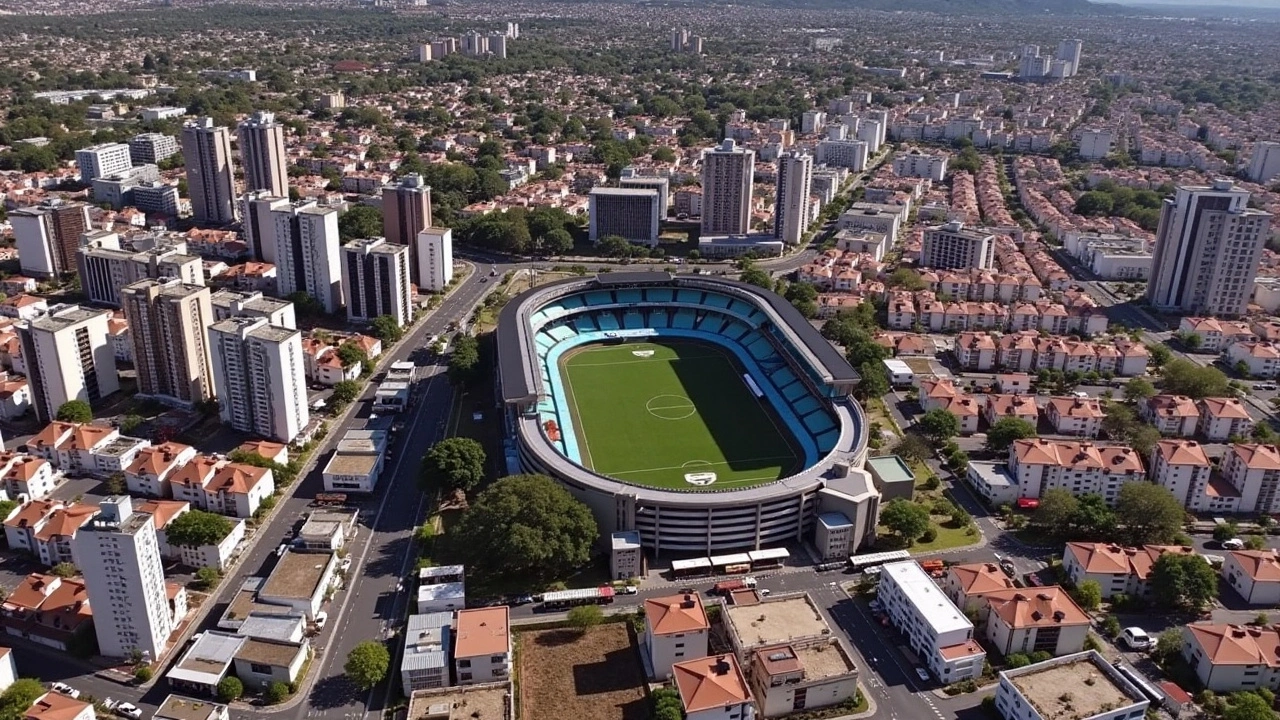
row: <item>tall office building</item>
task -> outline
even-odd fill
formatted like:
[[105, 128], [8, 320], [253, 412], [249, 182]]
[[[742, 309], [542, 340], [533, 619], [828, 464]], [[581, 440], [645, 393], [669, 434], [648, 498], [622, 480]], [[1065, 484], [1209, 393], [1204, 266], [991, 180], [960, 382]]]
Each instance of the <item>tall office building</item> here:
[[1055, 56], [1055, 60], [1066, 62], [1066, 77], [1070, 77], [1078, 74], [1081, 59], [1082, 47], [1082, 41], [1078, 39], [1067, 39], [1060, 42]]
[[642, 244], [652, 247], [657, 245], [660, 231], [660, 199], [656, 190], [643, 188], [614, 188], [596, 187], [589, 192], [589, 240], [594, 243], [607, 236], [619, 236], [631, 242]]
[[619, 181], [619, 186], [624, 188], [653, 189], [658, 193], [659, 203], [659, 220], [667, 218], [670, 192], [670, 182], [668, 178], [659, 176], [648, 176], [642, 175], [633, 167], [623, 168]]
[[89, 207], [83, 203], [70, 203], [57, 199], [51, 199], [36, 207], [24, 208], [12, 211], [9, 215], [19, 256], [19, 267], [24, 274], [39, 277], [50, 277], [75, 271], [75, 256], [80, 244], [80, 235], [90, 229]]
[[255, 113], [238, 126], [239, 151], [245, 180], [245, 192], [266, 191], [276, 196], [288, 197], [287, 159], [284, 142], [284, 126], [275, 121], [274, 113], [261, 111]]
[[234, 317], [209, 326], [214, 386], [223, 422], [238, 430], [287, 443], [293, 441], [310, 421], [301, 338], [299, 330], [273, 326], [262, 317]]
[[1280, 142], [1260, 141], [1255, 145], [1248, 170], [1248, 177], [1255, 182], [1262, 184], [1269, 183], [1280, 176]]
[[1174, 197], [1164, 200], [1154, 249], [1153, 266], [1146, 297], [1156, 309], [1177, 313], [1216, 316], [1235, 316], [1243, 313], [1252, 291], [1262, 251], [1268, 235], [1271, 217], [1270, 213], [1248, 208], [1250, 192], [1234, 187], [1230, 179], [1218, 179], [1210, 186], [1179, 186]]
[[420, 232], [416, 240], [416, 248], [418, 271], [418, 286], [420, 291], [441, 292], [446, 288], [453, 277], [452, 229], [448, 228], [427, 228]]
[[77, 266], [82, 289], [91, 303], [121, 306], [121, 292], [125, 286], [146, 279], [170, 278], [194, 285], [204, 285], [203, 262], [199, 256], [186, 254], [185, 244], [161, 244], [146, 251], [136, 252], [120, 249], [118, 243], [105, 243], [91, 238], [77, 253]]
[[1044, 77], [1048, 74], [1050, 66], [1050, 57], [1040, 55], [1039, 46], [1029, 45], [1022, 48], [1019, 64], [1019, 77], [1026, 79], [1036, 79]]
[[506, 35], [496, 33], [490, 35], [487, 40], [488, 49], [490, 54], [496, 59], [505, 59], [507, 55]]
[[193, 218], [197, 224], [224, 225], [234, 223], [238, 218], [238, 205], [236, 201], [235, 183], [229, 131], [227, 127], [215, 127], [212, 118], [203, 117], [184, 125], [181, 138]]
[[82, 183], [89, 183], [98, 178], [120, 175], [129, 171], [133, 164], [129, 145], [122, 143], [105, 143], [77, 150], [75, 154], [76, 165], [79, 170]]
[[214, 322], [209, 288], [176, 280], [155, 280], [147, 279], [126, 286], [121, 292], [121, 303], [130, 328], [139, 393], [169, 403], [189, 407], [213, 397], [213, 388], [207, 327]]
[[[870, 149], [868, 143], [861, 140], [839, 139], [825, 139], [818, 144], [816, 156], [816, 163], [833, 167], [844, 167], [856, 172], [862, 171], [866, 166]], [[835, 128], [844, 126], [828, 126], [829, 133]]]
[[101, 655], [114, 658], [126, 658], [136, 651], [142, 653], [145, 659], [154, 660], [163, 656], [174, 627], [174, 619], [170, 611], [161, 556], [153, 516], [148, 513], [134, 512], [130, 496], [113, 496], [102, 499], [96, 514], [73, 535], [72, 553], [76, 566], [84, 575], [86, 587], [93, 609], [93, 622]]
[[920, 263], [921, 267], [940, 269], [962, 269], [969, 268], [990, 269], [994, 267], [994, 259], [995, 239], [993, 235], [968, 229], [961, 222], [952, 222], [939, 226], [926, 228], [924, 232]]
[[134, 165], [151, 164], [157, 165], [180, 151], [176, 137], [159, 133], [144, 133], [134, 136], [129, 142], [129, 147], [131, 160]]
[[791, 245], [799, 244], [808, 226], [813, 164], [813, 157], [805, 153], [787, 152], [780, 157], [778, 164], [774, 227], [773, 236]]
[[733, 139], [725, 139], [719, 147], [704, 151], [702, 158], [702, 203], [701, 234], [706, 235], [742, 235], [750, 231], [755, 153], [749, 149], [738, 147]]
[[276, 260], [276, 248], [274, 222], [272, 212], [289, 207], [290, 203], [287, 197], [275, 196], [263, 190], [245, 194], [241, 202], [241, 211], [243, 223], [243, 235], [252, 257], [256, 260], [274, 264]]
[[72, 400], [81, 400], [93, 404], [119, 389], [114, 350], [108, 328], [109, 311], [70, 305], [55, 305], [45, 314], [17, 326], [32, 401], [38, 421], [51, 422], [62, 404]]
[[384, 186], [382, 190], [382, 207], [384, 236], [389, 242], [410, 247], [412, 281], [420, 283], [421, 279], [416, 277], [417, 263], [415, 241], [421, 231], [432, 226], [431, 201], [431, 189], [419, 174], [410, 174], [401, 178], [398, 184]]
[[383, 238], [369, 238], [350, 241], [341, 247], [341, 275], [346, 301], [348, 319], [357, 322], [367, 322], [383, 315], [391, 316], [400, 328], [410, 324], [413, 314], [409, 267], [410, 263], [409, 250], [407, 246], [392, 243]]
[[343, 292], [339, 262], [340, 240], [338, 226], [338, 212], [335, 208], [317, 206], [313, 201], [286, 205], [271, 212], [273, 218], [278, 291], [283, 298], [300, 291], [309, 294], [319, 302], [326, 313], [336, 312], [343, 304]]

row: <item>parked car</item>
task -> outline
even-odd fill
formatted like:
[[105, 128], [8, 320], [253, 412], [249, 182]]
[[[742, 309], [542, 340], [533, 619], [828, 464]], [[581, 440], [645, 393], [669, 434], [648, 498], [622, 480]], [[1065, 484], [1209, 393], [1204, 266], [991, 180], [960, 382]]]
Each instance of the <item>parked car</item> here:
[[142, 710], [133, 704], [126, 702], [121, 702], [113, 709], [119, 715], [130, 718], [133, 720], [140, 720], [142, 716]]
[[342, 559], [339, 565], [341, 572], [347, 572], [350, 568], [352, 564], [352, 560], [349, 556]]
[[917, 675], [922, 681], [926, 682], [930, 681], [930, 676], [927, 670], [922, 667], [915, 667], [915, 671]]
[[638, 590], [637, 586], [631, 585], [627, 585], [622, 588], [622, 594], [632, 595], [637, 594]]
[[278, 547], [275, 553], [278, 557], [282, 557], [288, 550], [290, 546], [290, 543], [281, 543]]
[[1006, 558], [1000, 561], [1000, 567], [1005, 573], [1011, 577], [1015, 576], [1017, 573], [1016, 568], [1012, 562], [1012, 561]]
[[1126, 646], [1133, 650], [1138, 651], [1149, 650], [1152, 646], [1152, 639], [1142, 628], [1134, 626], [1126, 628], [1122, 631], [1122, 638]]
[[323, 629], [327, 623], [328, 615], [326, 611], [320, 611], [315, 615], [314, 622], [317, 629]]
[[50, 687], [53, 692], [78, 699], [81, 693], [77, 690], [66, 684], [61, 682], [53, 682]]
[[1221, 542], [1222, 548], [1226, 550], [1244, 550], [1244, 541], [1238, 538], [1233, 538]]

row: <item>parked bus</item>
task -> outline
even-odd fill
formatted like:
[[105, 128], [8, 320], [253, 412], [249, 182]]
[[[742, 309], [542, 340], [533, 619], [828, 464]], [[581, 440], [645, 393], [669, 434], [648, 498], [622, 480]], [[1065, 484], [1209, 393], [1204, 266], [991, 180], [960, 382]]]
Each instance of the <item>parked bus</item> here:
[[540, 607], [546, 611], [560, 610], [576, 606], [610, 604], [614, 599], [614, 589], [610, 586], [603, 586], [595, 588], [587, 588], [548, 592], [543, 595]]
[[751, 564], [751, 569], [755, 571], [773, 569], [781, 567], [789, 556], [789, 552], [784, 548], [775, 548], [748, 552]]
[[705, 557], [680, 560], [674, 560], [671, 565], [672, 575], [673, 579], [700, 577], [708, 576], [712, 574], [712, 568], [710, 559]]
[[849, 560], [850, 569], [855, 572], [859, 572], [888, 563], [910, 559], [910, 553], [905, 550], [900, 550], [851, 556]]

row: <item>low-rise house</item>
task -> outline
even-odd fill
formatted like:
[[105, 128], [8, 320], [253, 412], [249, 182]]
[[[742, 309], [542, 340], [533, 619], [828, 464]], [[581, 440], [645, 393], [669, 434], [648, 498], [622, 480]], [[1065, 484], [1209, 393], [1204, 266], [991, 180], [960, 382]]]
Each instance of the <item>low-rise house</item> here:
[[643, 647], [650, 660], [648, 667], [652, 670], [651, 679], [664, 679], [670, 676], [672, 664], [698, 658], [707, 656], [710, 627], [699, 593], [686, 594], [647, 599], [644, 604], [645, 609]]
[[453, 614], [445, 612], [417, 614], [409, 616], [404, 635], [404, 648], [401, 658], [401, 679], [403, 691], [409, 695], [417, 691], [453, 686], [450, 675], [452, 666]]
[[1180, 320], [1179, 331], [1184, 334], [1193, 335], [1199, 338], [1199, 345], [1196, 349], [1203, 352], [1216, 353], [1237, 342], [1244, 341], [1257, 341], [1257, 337], [1247, 322], [1222, 320], [1216, 318], [1194, 317], [1185, 317]]
[[750, 687], [735, 657], [731, 654], [727, 654], [684, 661], [673, 666], [672, 675], [684, 709], [686, 720], [721, 720], [729, 718], [736, 720], [754, 720], [756, 716], [754, 702]]
[[509, 608], [504, 606], [460, 610], [455, 617], [456, 640], [454, 649], [456, 676], [458, 685], [466, 685], [506, 680], [511, 676], [512, 658], [511, 637], [509, 623]]
[[260, 604], [282, 606], [303, 613], [309, 618], [314, 618], [319, 611], [330, 589], [339, 586], [342, 580], [337, 575], [337, 554], [301, 553], [286, 551], [277, 561], [270, 574], [258, 589], [256, 599]]
[[96, 710], [94, 704], [57, 693], [49, 692], [44, 694], [32, 703], [23, 716], [23, 720], [96, 720]]
[[1280, 347], [1271, 342], [1261, 341], [1257, 342], [1236, 342], [1225, 349], [1226, 362], [1234, 367], [1238, 366], [1250, 376], [1260, 378], [1275, 378], [1280, 372]]
[[1249, 437], [1253, 430], [1255, 423], [1240, 398], [1205, 398], [1199, 401], [1199, 416], [1198, 433], [1210, 442], [1221, 442], [1233, 438], [1242, 438]]
[[983, 404], [975, 397], [966, 394], [938, 401], [937, 405], [951, 414], [958, 420], [960, 434], [967, 435], [977, 432], [979, 427], [979, 423], [983, 410]]
[[172, 496], [170, 477], [196, 456], [196, 448], [175, 442], [165, 442], [139, 451], [132, 462], [125, 471], [126, 485], [130, 493], [155, 498], [164, 498]]
[[1189, 547], [1148, 545], [1136, 548], [1104, 543], [1068, 542], [1063, 557], [1063, 570], [1076, 586], [1087, 580], [1092, 580], [1100, 584], [1103, 600], [1121, 594], [1131, 597], [1146, 597], [1150, 590], [1148, 581], [1156, 560], [1164, 553], [1195, 555], [1194, 549]]
[[273, 683], [278, 682], [291, 685], [297, 681], [302, 669], [310, 655], [309, 643], [247, 638], [233, 656], [235, 675], [242, 681], [246, 688], [264, 690]]
[[132, 463], [138, 452], [150, 445], [150, 441], [121, 435], [118, 429], [101, 425], [68, 423], [55, 421], [44, 428], [27, 442], [29, 453], [46, 460], [63, 473], [73, 476], [86, 475], [100, 477], [108, 477], [117, 472], [122, 472]]
[[1139, 416], [1153, 426], [1163, 435], [1169, 437], [1191, 437], [1195, 435], [1200, 419], [1200, 411], [1195, 402], [1187, 396], [1173, 395], [1156, 395], [1139, 404]]
[[1221, 569], [1222, 576], [1233, 589], [1250, 605], [1261, 605], [1272, 607], [1280, 604], [1280, 560], [1274, 550], [1242, 550], [1227, 552]]
[[985, 397], [985, 403], [983, 409], [983, 414], [988, 424], [992, 425], [1002, 419], [1010, 417], [1017, 418], [1030, 423], [1033, 427], [1038, 424], [1039, 412], [1038, 405], [1034, 396], [1009, 394], [990, 394]]
[[924, 412], [945, 407], [953, 398], [964, 397], [965, 393], [956, 387], [953, 381], [948, 379], [925, 379], [920, 381], [918, 391], [919, 402]]
[[1099, 400], [1095, 398], [1063, 397], [1050, 398], [1046, 406], [1046, 416], [1050, 423], [1058, 434], [1092, 438], [1098, 435], [1105, 414]]
[[0, 418], [8, 420], [15, 420], [27, 413], [30, 409], [32, 404], [31, 393], [27, 378], [10, 376], [0, 380]]
[[214, 696], [221, 681], [230, 672], [237, 653], [249, 639], [244, 636], [210, 629], [194, 636], [191, 645], [178, 661], [170, 669], [165, 677], [173, 689], [199, 696]]
[[88, 640], [93, 635], [92, 614], [87, 590], [83, 582], [51, 575], [31, 574], [24, 578], [0, 606], [0, 620], [7, 634], [64, 652], [76, 645], [79, 640]]
[[24, 454], [0, 452], [0, 479], [4, 493], [11, 498], [25, 497], [33, 500], [48, 497], [60, 479], [49, 462], [42, 458]]
[[806, 645], [784, 645], [762, 648], [752, 654], [747, 675], [761, 717], [772, 718], [839, 704], [856, 696], [858, 675], [855, 665], [838, 641], [834, 639]]
[[955, 565], [948, 567], [941, 583], [942, 590], [950, 600], [967, 614], [978, 611], [984, 604], [984, 599], [988, 594], [1005, 591], [1016, 587], [1011, 578], [995, 563], [971, 563]]
[[1182, 627], [1183, 645], [1182, 654], [1204, 687], [1218, 693], [1254, 691], [1264, 687], [1274, 691], [1280, 688], [1280, 659], [1274, 650], [1280, 646], [1280, 629], [1274, 626], [1252, 626], [1204, 623], [1193, 623]]
[[235, 517], [244, 518], [252, 517], [264, 499], [271, 496], [275, 490], [273, 472], [268, 469], [204, 455], [197, 455], [170, 476], [170, 485], [174, 499], [189, 502], [193, 507]]
[[229, 710], [227, 705], [172, 694], [167, 696], [153, 716], [151, 720], [229, 720]]
[[1057, 656], [1083, 651], [1092, 620], [1071, 598], [1065, 590], [1057, 586], [1042, 587], [996, 591], [986, 594], [983, 611], [986, 621], [986, 640], [1004, 656], [1016, 653], [1030, 654], [1041, 651]]
[[56, 509], [33, 528], [27, 529], [32, 532], [36, 555], [42, 564], [52, 567], [64, 562], [74, 562], [72, 551], [72, 542], [79, 528], [89, 521], [97, 512], [97, 506], [81, 503], [78, 503]]
[[1151, 702], [1139, 688], [1098, 652], [1091, 650], [1048, 660], [1019, 668], [1002, 671], [995, 699], [995, 708], [1000, 717], [1010, 720], [1030, 720], [1078, 718], [1082, 720], [1116, 720], [1145, 717]]
[[1015, 441], [1011, 446], [1008, 465], [1010, 472], [1018, 481], [1020, 497], [1040, 498], [1047, 489], [1063, 488], [1076, 496], [1089, 493], [1100, 495], [1110, 505], [1114, 505], [1123, 483], [1145, 481], [1146, 474], [1139, 454], [1130, 447], [1102, 445], [1087, 442], [1061, 441], [1034, 438]]

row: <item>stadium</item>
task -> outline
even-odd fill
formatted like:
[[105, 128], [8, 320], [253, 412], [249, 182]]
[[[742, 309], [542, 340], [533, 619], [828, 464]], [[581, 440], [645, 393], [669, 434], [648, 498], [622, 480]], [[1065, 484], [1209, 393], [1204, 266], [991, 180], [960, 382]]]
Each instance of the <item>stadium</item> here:
[[498, 381], [507, 430], [507, 464], [512, 470], [550, 474], [590, 507], [603, 533], [637, 530], [645, 548], [659, 554], [699, 554], [782, 545], [807, 539], [819, 513], [842, 512], [854, 524], [852, 550], [874, 531], [879, 499], [865, 471], [867, 426], [862, 409], [849, 395], [860, 379], [843, 357], [783, 298], [745, 283], [699, 275], [622, 271], [565, 280], [533, 288], [513, 298], [501, 311], [497, 332]]

